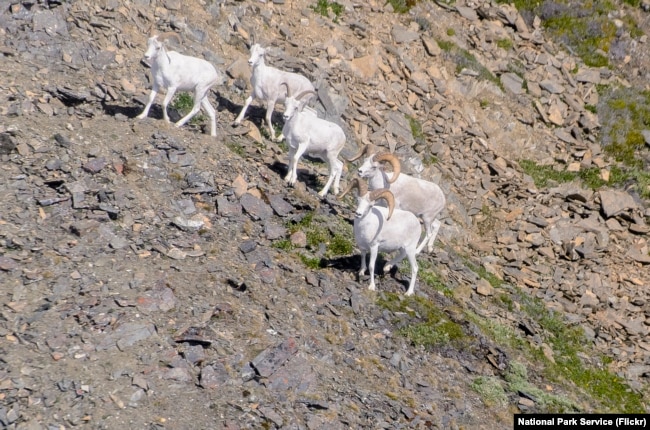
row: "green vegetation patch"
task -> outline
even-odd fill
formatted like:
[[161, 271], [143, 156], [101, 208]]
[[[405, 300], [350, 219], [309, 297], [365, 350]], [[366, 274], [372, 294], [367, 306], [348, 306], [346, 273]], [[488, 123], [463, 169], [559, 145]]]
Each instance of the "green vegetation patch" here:
[[480, 63], [472, 53], [458, 46], [451, 41], [437, 40], [439, 46], [443, 52], [446, 59], [456, 64], [456, 73], [459, 73], [465, 69], [472, 70], [478, 74], [477, 79], [491, 82], [503, 89], [503, 87], [500, 81], [496, 76]]
[[333, 21], [338, 22], [339, 17], [343, 14], [344, 10], [344, 6], [336, 2], [330, 2], [327, 0], [318, 0], [317, 4], [309, 7], [313, 10], [320, 15], [324, 17], [329, 17], [330, 10], [334, 16]]
[[406, 338], [414, 345], [428, 348], [450, 344], [460, 348], [467, 346], [468, 339], [460, 324], [453, 321], [431, 301], [421, 296], [405, 296], [393, 293], [382, 293], [377, 300], [378, 305], [396, 314], [394, 323], [398, 328], [397, 333]]
[[[453, 297], [453, 292], [443, 281], [434, 270], [430, 262], [423, 260], [418, 263], [419, 267], [418, 274], [418, 278], [420, 282], [437, 291], [441, 292], [445, 296], [450, 298]], [[407, 261], [405, 266], [410, 266]]]
[[635, 183], [640, 196], [646, 199], [650, 199], [650, 172], [645, 171], [643, 167], [637, 166], [629, 167], [611, 166], [609, 181], [603, 180], [600, 174], [600, 168], [594, 167], [580, 170], [579, 172], [570, 172], [566, 170], [557, 170], [554, 166], [548, 165], [540, 165], [531, 160], [520, 160], [519, 163], [525, 173], [531, 177], [538, 188], [544, 188], [552, 185], [580, 180], [587, 187], [593, 190], [597, 190], [605, 186], [619, 186], [631, 181]]
[[[612, 51], [619, 34], [629, 31], [633, 38], [643, 34], [630, 13], [620, 18], [624, 25], [624, 29], [618, 29], [609, 15], [618, 9], [616, 3], [610, 0], [597, 0], [581, 2], [571, 2], [567, 0], [548, 0], [540, 2], [536, 0], [496, 0], [500, 3], [513, 3], [524, 17], [540, 16], [542, 24], [551, 36], [566, 46], [574, 53], [581, 57], [585, 64], [592, 67], [609, 67], [609, 55]], [[623, 0], [629, 4], [638, 3], [640, 0]]]
[[[178, 111], [179, 114], [183, 117], [189, 113], [192, 109], [194, 102], [193, 98], [190, 94], [185, 92], [182, 92], [175, 95], [171, 105], [172, 108]], [[199, 113], [190, 119], [189, 123], [194, 125], [199, 124], [206, 120], [206, 116], [199, 112]]]
[[643, 167], [637, 153], [645, 146], [645, 140], [641, 132], [650, 129], [650, 90], [639, 91], [635, 88], [620, 88], [608, 88], [599, 92], [600, 100], [597, 109], [602, 128], [602, 143], [606, 152], [611, 155], [617, 160], [628, 166], [639, 168]]
[[[466, 313], [467, 317], [498, 343], [520, 351], [533, 363], [543, 364], [539, 368], [542, 376], [558, 384], [564, 384], [569, 381], [601, 405], [602, 409], [596, 412], [611, 412], [640, 413], [644, 411], [643, 398], [641, 394], [632, 390], [621, 377], [609, 371], [604, 367], [600, 368], [584, 363], [580, 356], [593, 356], [593, 352], [587, 346], [591, 344], [585, 337], [582, 328], [569, 325], [560, 314], [549, 310], [540, 299], [530, 297], [516, 287], [509, 290], [509, 300], [502, 297], [494, 302], [509, 310], [515, 302], [519, 303], [522, 310], [539, 329], [538, 334], [553, 352], [553, 363], [546, 357], [540, 348], [533, 348], [530, 342], [512, 329], [489, 319], [482, 318], [470, 312]], [[522, 364], [512, 363], [505, 377], [512, 392], [522, 391], [531, 394], [537, 399], [537, 403], [548, 411], [572, 411], [580, 409], [574, 402], [554, 396], [530, 386], [526, 382], [528, 377]]]
[[[308, 212], [303, 217], [296, 221], [290, 221], [286, 226], [290, 234], [294, 234], [298, 231], [304, 231], [306, 238], [306, 252], [301, 253], [299, 257], [304, 264], [311, 269], [315, 269], [325, 267], [326, 262], [323, 258], [332, 258], [338, 256], [342, 256], [351, 255], [354, 250], [354, 238], [352, 226], [342, 219], [335, 223], [331, 223], [333, 218], [322, 215], [317, 215], [313, 212]], [[289, 238], [283, 238], [273, 242], [272, 246], [283, 251], [292, 251], [294, 248]]]
[[394, 12], [402, 14], [407, 13], [412, 7], [416, 5], [419, 0], [387, 0], [385, 4], [390, 4], [393, 8]]

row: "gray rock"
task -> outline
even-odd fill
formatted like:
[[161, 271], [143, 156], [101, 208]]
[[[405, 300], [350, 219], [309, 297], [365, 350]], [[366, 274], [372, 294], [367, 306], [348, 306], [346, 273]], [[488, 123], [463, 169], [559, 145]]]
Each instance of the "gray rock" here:
[[601, 207], [605, 216], [609, 218], [630, 210], [636, 209], [638, 206], [631, 195], [623, 191], [613, 190], [601, 190], [599, 193], [601, 203]]

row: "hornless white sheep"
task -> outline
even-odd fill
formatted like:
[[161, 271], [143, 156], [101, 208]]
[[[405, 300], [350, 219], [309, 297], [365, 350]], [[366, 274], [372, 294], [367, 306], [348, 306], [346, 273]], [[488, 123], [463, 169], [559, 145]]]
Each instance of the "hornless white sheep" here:
[[[391, 267], [407, 257], [411, 267], [411, 277], [406, 296], [414, 294], [418, 268], [416, 259], [417, 247], [421, 232], [421, 227], [418, 219], [413, 213], [395, 208], [395, 202], [393, 194], [387, 189], [380, 189], [368, 192], [366, 183], [355, 177], [346, 190], [342, 193], [341, 197], [354, 188], [358, 190], [357, 204], [353, 228], [356, 243], [361, 252], [361, 265], [359, 276], [364, 275], [366, 268], [366, 254], [370, 252], [369, 266], [370, 282], [369, 289], [375, 291], [374, 273], [375, 265], [378, 252], [385, 252], [400, 251], [397, 255], [384, 266], [383, 272], [389, 272]], [[375, 204], [378, 199], [385, 199], [389, 207], [379, 206]]]
[[[425, 236], [417, 247], [418, 254], [427, 244], [427, 251], [431, 252], [441, 224], [438, 217], [446, 205], [446, 199], [442, 190], [437, 184], [401, 173], [400, 163], [398, 158], [389, 153], [375, 154], [375, 149], [373, 145], [369, 144], [364, 146], [360, 152], [347, 161], [354, 161], [367, 154], [367, 157], [358, 169], [359, 176], [368, 180], [368, 185], [370, 190], [386, 188], [390, 189], [394, 196], [398, 208], [411, 212], [421, 219], [425, 227]], [[385, 172], [381, 163], [385, 161], [391, 163], [393, 167], [393, 172]]]
[[[259, 44], [253, 44], [250, 50], [251, 55], [248, 61], [252, 68], [251, 82], [252, 90], [234, 124], [239, 124], [242, 120], [249, 106], [254, 99], [263, 100], [266, 104], [266, 115], [265, 117], [271, 138], [275, 141], [281, 141], [283, 136], [275, 137], [275, 132], [271, 122], [273, 110], [277, 102], [284, 102], [288, 91], [293, 94], [297, 94], [307, 91], [311, 91], [310, 96], [314, 94], [314, 87], [308, 79], [300, 74], [283, 71], [265, 64], [265, 59], [266, 49], [261, 47]], [[282, 86], [283, 82], [287, 87]]]
[[188, 56], [172, 51], [166, 51], [165, 42], [168, 37], [174, 36], [179, 37], [174, 33], [167, 33], [159, 35], [154, 35], [148, 39], [148, 48], [143, 57], [149, 62], [153, 81], [152, 89], [147, 103], [142, 113], [136, 117], [142, 119], [147, 117], [151, 106], [160, 89], [166, 89], [166, 94], [163, 101], [163, 117], [166, 122], [170, 122], [167, 110], [167, 106], [177, 91], [194, 91], [194, 104], [192, 109], [187, 115], [175, 123], [176, 127], [181, 127], [186, 123], [203, 107], [211, 119], [211, 136], [216, 136], [216, 110], [210, 103], [208, 99], [209, 91], [212, 86], [222, 82], [223, 77], [217, 71], [213, 65], [204, 59]]
[[[304, 153], [320, 158], [328, 164], [329, 170], [329, 177], [327, 183], [318, 194], [322, 197], [326, 195], [332, 185], [334, 194], [338, 194], [340, 179], [344, 163], [338, 159], [338, 155], [345, 145], [346, 139], [345, 133], [339, 125], [320, 118], [311, 110], [303, 110], [313, 91], [308, 90], [293, 96], [290, 90], [286, 99], [284, 116], [285, 122], [282, 132], [285, 137], [289, 147], [288, 164], [288, 173], [284, 179], [290, 185], [294, 185], [297, 178], [297, 163]], [[283, 88], [287, 86], [286, 82], [282, 84]]]

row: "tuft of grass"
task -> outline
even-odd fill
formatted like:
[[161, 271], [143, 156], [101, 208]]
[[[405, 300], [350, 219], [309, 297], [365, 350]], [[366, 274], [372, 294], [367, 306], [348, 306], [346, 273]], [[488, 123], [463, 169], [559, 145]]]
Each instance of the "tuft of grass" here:
[[516, 361], [510, 361], [504, 377], [508, 384], [508, 390], [515, 393], [525, 393], [535, 398], [536, 404], [546, 412], [555, 412], [562, 413], [577, 412], [582, 409], [578, 404], [563, 396], [558, 396], [542, 390], [536, 387], [528, 381], [528, 373], [525, 365]]
[[584, 335], [582, 328], [568, 325], [559, 314], [547, 309], [541, 300], [524, 295], [519, 293], [522, 308], [528, 316], [539, 324], [545, 334], [545, 340], [551, 347], [554, 352], [555, 364], [548, 363], [544, 371], [545, 376], [552, 380], [561, 381], [566, 378], [600, 401], [605, 409], [614, 408], [619, 412], [630, 413], [640, 413], [645, 411], [641, 395], [633, 391], [621, 377], [608, 371], [604, 368], [593, 368], [584, 364], [579, 355], [586, 352], [585, 347], [588, 343]]
[[610, 170], [610, 176], [609, 181], [605, 181], [601, 178], [599, 169], [595, 167], [584, 169], [578, 172], [571, 172], [564, 170], [558, 170], [552, 166], [548, 165], [539, 165], [533, 161], [529, 160], [520, 160], [519, 163], [525, 173], [532, 177], [536, 186], [542, 188], [549, 186], [551, 182], [560, 183], [572, 182], [579, 179], [587, 187], [594, 190], [597, 190], [604, 186], [620, 186], [631, 181], [635, 183], [638, 192], [640, 196], [646, 199], [650, 199], [650, 173], [638, 166], [628, 167], [612, 166]]
[[[173, 109], [177, 110], [180, 115], [183, 116], [187, 115], [191, 110], [194, 104], [193, 98], [190, 94], [185, 92], [182, 92], [175, 95], [171, 105]], [[199, 124], [205, 121], [206, 117], [201, 113], [199, 113], [190, 120], [190, 124]]]
[[247, 154], [243, 146], [239, 143], [232, 141], [226, 143], [226, 147], [228, 148], [234, 153], [238, 155], [243, 158], [244, 158], [248, 155]]
[[394, 12], [402, 14], [407, 13], [419, 0], [387, 0], [385, 4], [390, 4], [393, 8]]
[[402, 319], [398, 317], [394, 322], [399, 327], [397, 333], [406, 338], [414, 345], [429, 348], [450, 344], [460, 348], [466, 346], [468, 339], [460, 325], [452, 320], [431, 301], [423, 297], [417, 296], [406, 297], [395, 293], [382, 293], [376, 302], [379, 306], [401, 315]]
[[508, 38], [504, 38], [497, 41], [496, 44], [497, 47], [505, 50], [509, 50], [513, 48], [513, 44], [512, 40]]
[[472, 381], [470, 387], [480, 395], [484, 403], [488, 406], [505, 406], [508, 402], [508, 397], [499, 378], [495, 377], [479, 376]]
[[[432, 264], [425, 260], [418, 263], [419, 267], [418, 276], [419, 280], [429, 287], [435, 290], [441, 292], [445, 296], [449, 298], [453, 297], [453, 292], [440, 278], [432, 269], [431, 265]], [[408, 261], [406, 264], [408, 265]]]
[[338, 22], [339, 17], [343, 14], [344, 10], [344, 6], [336, 2], [330, 2], [327, 0], [318, 0], [316, 5], [310, 6], [310, 8], [320, 15], [324, 17], [329, 17], [330, 10], [334, 16], [333, 22]]
[[[523, 16], [538, 16], [546, 30], [555, 40], [568, 47], [570, 51], [581, 57], [585, 64], [592, 67], [609, 67], [610, 57], [615, 58], [620, 55], [614, 46], [618, 39], [618, 35], [628, 31], [633, 38], [640, 37], [642, 33], [632, 14], [628, 14], [620, 19], [623, 24], [623, 29], [618, 29], [609, 15], [618, 8], [615, 2], [608, 0], [597, 0], [575, 3], [568, 0], [546, 0], [542, 1], [534, 0], [497, 0], [498, 3], [513, 3]], [[622, 0], [628, 4], [639, 3], [639, 0]]]
[[413, 138], [417, 141], [422, 140], [426, 137], [425, 136], [420, 121], [416, 118], [412, 116], [408, 115], [406, 115], [407, 120], [408, 119]]
[[480, 63], [472, 53], [458, 46], [454, 43], [450, 41], [436, 41], [448, 59], [456, 64], [456, 73], [460, 73], [464, 69], [469, 69], [478, 73], [478, 79], [488, 81], [493, 83], [503, 90], [503, 86], [501, 82], [496, 76]]
[[[296, 221], [290, 221], [286, 226], [290, 234], [300, 231], [305, 232], [308, 253], [304, 253], [300, 255], [300, 259], [308, 268], [315, 269], [325, 267], [326, 261], [311, 254], [315, 253], [329, 259], [338, 256], [351, 255], [354, 251], [354, 239], [352, 226], [348, 223], [342, 220], [333, 223], [332, 218], [322, 215], [317, 215], [313, 212], [308, 212], [303, 217]], [[282, 239], [274, 241], [273, 246], [277, 249], [281, 249], [287, 251], [293, 250], [293, 247], [288, 239]], [[321, 252], [324, 244], [324, 254]]]

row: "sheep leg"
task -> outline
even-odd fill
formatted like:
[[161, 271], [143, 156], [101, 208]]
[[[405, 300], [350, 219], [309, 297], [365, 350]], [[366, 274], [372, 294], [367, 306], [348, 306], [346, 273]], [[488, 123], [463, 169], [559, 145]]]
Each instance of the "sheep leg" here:
[[366, 270], [367, 270], [366, 262], [367, 252], [364, 250], [362, 250], [361, 253], [361, 265], [360, 269], [358, 273], [359, 278], [360, 278], [364, 275]]
[[275, 134], [275, 131], [272, 124], [272, 116], [274, 109], [276, 101], [277, 100], [268, 100], [266, 106], [266, 113], [265, 117], [271, 139], [271, 140], [275, 142], [280, 141], [276, 138]]
[[163, 117], [166, 122], [170, 122], [169, 115], [168, 117], [167, 107], [169, 103], [172, 99], [177, 89], [176, 87], [169, 87], [163, 101]]
[[194, 96], [194, 104], [190, 112], [185, 116], [178, 121], [175, 125], [177, 128], [184, 125], [193, 117], [198, 113], [201, 107], [203, 98], [200, 98], [200, 95], [197, 90]]
[[406, 296], [410, 296], [414, 294], [417, 275], [418, 269], [418, 264], [416, 258], [416, 253], [413, 251], [407, 253], [409, 262], [411, 266], [411, 278], [410, 282], [409, 287], [406, 293], [405, 292]]
[[248, 108], [253, 100], [253, 96], [251, 94], [246, 100], [244, 105], [240, 113], [237, 117], [234, 122], [234, 124], [240, 124]]
[[319, 196], [324, 197], [327, 193], [333, 182], [334, 184], [334, 194], [338, 194], [339, 182], [341, 172], [342, 168], [342, 162], [336, 159], [328, 159], [329, 171], [329, 176], [328, 180], [326, 184], [323, 188], [318, 194]]
[[144, 109], [141, 114], [140, 114], [135, 118], [139, 119], [143, 119], [147, 117], [150, 109], [156, 96], [158, 93], [159, 89], [158, 87], [154, 85], [150, 93], [148, 101]]
[[368, 289], [372, 291], [376, 290], [374, 278], [375, 265], [377, 256], [378, 254], [378, 246], [373, 246], [370, 250], [370, 259], [368, 268], [370, 276], [370, 284]]
[[395, 265], [402, 261], [407, 255], [406, 250], [402, 248], [399, 252], [397, 256], [392, 259], [384, 266], [383, 271], [384, 273], [388, 273], [394, 265]]
[[431, 228], [430, 237], [428, 241], [428, 251], [430, 254], [433, 250], [433, 248], [434, 242], [437, 236], [441, 223], [438, 219], [435, 219], [431, 225]]
[[297, 165], [299, 160], [302, 156], [306, 150], [309, 144], [309, 141], [303, 144], [299, 144], [295, 151], [291, 152], [290, 150], [289, 159], [289, 171], [285, 179], [289, 185], [293, 186], [297, 179]]
[[419, 254], [426, 244], [427, 244], [430, 237], [429, 233], [429, 229], [428, 225], [425, 229], [426, 234], [425, 235], [425, 236], [418, 245], [416, 249], [416, 253]]
[[210, 103], [207, 96], [201, 101], [201, 104], [204, 109], [208, 114], [210, 118], [211, 122], [211, 136], [215, 137], [216, 135], [216, 111]]

